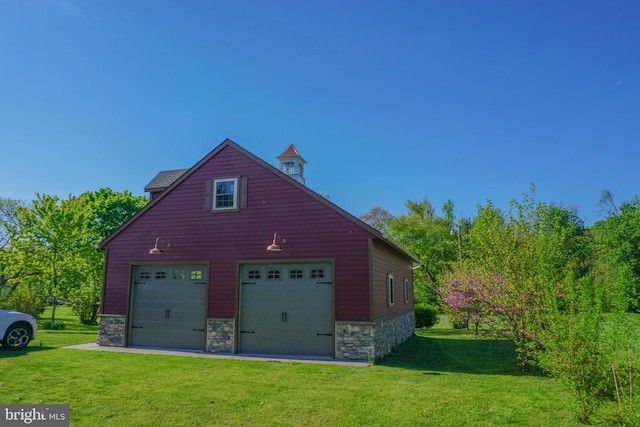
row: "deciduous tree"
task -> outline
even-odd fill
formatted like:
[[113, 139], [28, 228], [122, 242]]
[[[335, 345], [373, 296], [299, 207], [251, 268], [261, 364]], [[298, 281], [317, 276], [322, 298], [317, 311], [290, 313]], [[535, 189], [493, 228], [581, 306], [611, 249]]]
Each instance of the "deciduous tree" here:
[[435, 290], [450, 267], [451, 263], [457, 259], [458, 253], [458, 239], [450, 234], [453, 223], [453, 203], [448, 200], [443, 209], [444, 216], [438, 216], [430, 202], [426, 198], [423, 202], [406, 201], [407, 213], [394, 218], [387, 224], [387, 231], [390, 237], [397, 241], [419, 258], [421, 265], [414, 273], [415, 294], [417, 302], [423, 302], [436, 305], [440, 304], [439, 298]]

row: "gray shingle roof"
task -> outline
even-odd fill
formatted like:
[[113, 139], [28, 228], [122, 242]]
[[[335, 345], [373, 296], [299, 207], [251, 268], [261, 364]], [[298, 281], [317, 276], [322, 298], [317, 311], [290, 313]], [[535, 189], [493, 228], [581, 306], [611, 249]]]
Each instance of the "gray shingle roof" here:
[[165, 189], [178, 179], [186, 172], [190, 169], [178, 169], [176, 170], [172, 170], [160, 171], [144, 188], [144, 192], [154, 192], [161, 191]]

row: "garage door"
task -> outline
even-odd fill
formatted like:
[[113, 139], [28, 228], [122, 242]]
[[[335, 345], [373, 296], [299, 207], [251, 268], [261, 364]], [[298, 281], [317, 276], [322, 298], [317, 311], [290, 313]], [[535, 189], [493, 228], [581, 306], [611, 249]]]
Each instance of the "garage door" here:
[[128, 345], [137, 346], [203, 350], [205, 338], [207, 282], [207, 267], [200, 265], [160, 265], [156, 266], [134, 266], [133, 275], [128, 341]]
[[331, 264], [327, 263], [268, 265], [261, 264], [242, 265], [241, 273], [239, 340], [239, 350], [243, 353], [288, 355], [332, 356], [333, 342], [333, 289]]

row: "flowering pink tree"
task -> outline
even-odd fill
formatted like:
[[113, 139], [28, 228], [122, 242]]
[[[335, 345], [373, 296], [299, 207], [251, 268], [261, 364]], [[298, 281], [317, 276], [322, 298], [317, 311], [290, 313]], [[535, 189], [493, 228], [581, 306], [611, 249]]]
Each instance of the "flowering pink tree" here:
[[478, 337], [478, 331], [481, 324], [485, 321], [489, 311], [489, 300], [483, 280], [474, 276], [470, 272], [459, 277], [450, 274], [445, 281], [436, 291], [441, 295], [444, 304], [448, 307], [455, 320], [468, 328], [470, 322], [474, 327], [474, 334]]

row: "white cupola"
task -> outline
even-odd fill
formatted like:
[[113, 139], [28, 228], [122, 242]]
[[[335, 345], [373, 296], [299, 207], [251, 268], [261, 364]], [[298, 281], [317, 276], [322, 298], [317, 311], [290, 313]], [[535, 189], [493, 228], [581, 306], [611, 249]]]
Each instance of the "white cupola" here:
[[296, 180], [304, 185], [305, 184], [304, 171], [304, 165], [306, 162], [300, 155], [292, 143], [282, 154], [276, 157], [279, 161], [279, 170]]

